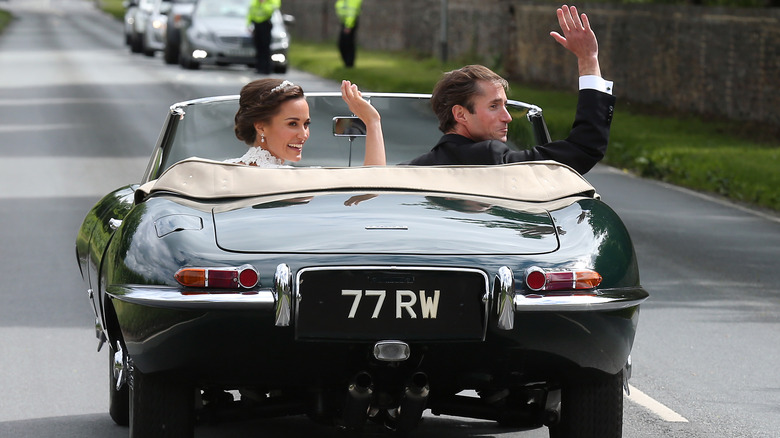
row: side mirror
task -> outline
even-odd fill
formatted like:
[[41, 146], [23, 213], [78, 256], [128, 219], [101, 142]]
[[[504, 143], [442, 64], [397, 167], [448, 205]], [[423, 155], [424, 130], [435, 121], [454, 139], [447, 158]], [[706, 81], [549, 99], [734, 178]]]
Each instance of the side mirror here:
[[295, 18], [293, 15], [287, 14], [283, 14], [283, 20], [286, 26], [291, 26], [295, 24]]
[[333, 135], [337, 137], [365, 137], [367, 134], [367, 129], [365, 123], [360, 118], [353, 116], [345, 117], [333, 117]]

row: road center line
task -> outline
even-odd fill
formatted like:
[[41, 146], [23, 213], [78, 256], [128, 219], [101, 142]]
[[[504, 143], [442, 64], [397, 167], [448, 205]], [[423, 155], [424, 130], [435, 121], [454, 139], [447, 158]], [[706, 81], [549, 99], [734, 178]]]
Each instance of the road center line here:
[[626, 397], [631, 401], [647, 409], [654, 414], [659, 417], [664, 421], [669, 422], [683, 422], [687, 424], [688, 420], [661, 403], [655, 400], [631, 385], [629, 385], [630, 395]]

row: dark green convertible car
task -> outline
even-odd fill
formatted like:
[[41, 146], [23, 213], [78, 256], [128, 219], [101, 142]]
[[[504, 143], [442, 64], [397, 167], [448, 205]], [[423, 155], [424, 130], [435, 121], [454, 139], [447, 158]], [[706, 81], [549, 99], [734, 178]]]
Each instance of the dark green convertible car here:
[[[397, 165], [430, 149], [440, 135], [426, 95], [364, 93], [383, 116], [388, 166], [362, 167], [363, 136], [333, 133], [351, 114], [338, 93], [308, 93], [312, 120], [310, 144], [297, 167], [261, 168], [223, 162], [247, 151], [232, 133], [238, 96], [205, 98], [172, 105], [145, 173], [138, 182], [109, 193], [87, 214], [75, 244], [79, 265], [91, 298], [98, 341], [109, 349], [110, 415], [117, 424], [129, 425], [131, 437], [192, 436], [199, 420], [300, 415], [356, 433], [375, 423], [403, 435], [416, 428], [423, 414], [490, 419], [510, 428], [548, 427], [552, 437], [619, 437], [622, 429], [623, 392], [631, 372], [630, 357], [641, 303], [649, 296], [641, 286], [634, 249], [625, 225], [578, 173], [556, 162], [532, 162], [493, 166], [411, 166]], [[540, 108], [510, 100], [510, 142], [519, 149], [549, 140]]]

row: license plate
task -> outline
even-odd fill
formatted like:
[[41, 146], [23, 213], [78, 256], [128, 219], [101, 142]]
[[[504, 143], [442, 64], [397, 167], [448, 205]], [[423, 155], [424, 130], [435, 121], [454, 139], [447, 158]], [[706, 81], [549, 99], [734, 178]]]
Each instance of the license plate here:
[[486, 305], [483, 299], [487, 290], [487, 278], [482, 271], [472, 270], [426, 269], [345, 269], [308, 269], [301, 272], [298, 279], [296, 318], [296, 338], [301, 339], [367, 340], [394, 339], [413, 341], [418, 340], [480, 340], [484, 338]]
[[230, 50], [225, 50], [224, 52], [227, 56], [236, 57], [250, 57], [254, 56], [254, 50], [250, 49], [228, 49]]

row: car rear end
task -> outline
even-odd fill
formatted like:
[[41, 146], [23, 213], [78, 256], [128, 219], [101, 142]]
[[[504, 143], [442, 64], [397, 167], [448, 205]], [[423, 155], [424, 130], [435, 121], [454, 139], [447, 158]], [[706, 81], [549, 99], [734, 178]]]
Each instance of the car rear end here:
[[[147, 373], [174, 370], [202, 385], [286, 394], [289, 411], [349, 418], [361, 409], [345, 403], [370, 389], [375, 407], [414, 411], [422, 403], [436, 412], [490, 418], [527, 416], [528, 425], [542, 425], [555, 411], [547, 396], [579, 373], [592, 370], [614, 375], [627, 366], [638, 316], [638, 304], [647, 296], [638, 284], [635, 259], [623, 227], [600, 201], [585, 197], [544, 205], [449, 193], [381, 192], [330, 191], [306, 192], [218, 203], [196, 210], [178, 210], [184, 202], [163, 196], [147, 199], [142, 216], [126, 218], [126, 226], [134, 232], [115, 241], [121, 246], [111, 251], [156, 267], [153, 276], [160, 284], [150, 287], [120, 280], [150, 274], [128, 270], [112, 279], [108, 290], [135, 366]], [[529, 411], [515, 404], [505, 409], [457, 395], [466, 389], [495, 395], [505, 403], [508, 393], [533, 405]], [[134, 247], [135, 236], [153, 231], [158, 238], [156, 251]], [[602, 242], [621, 240], [615, 253], [603, 253]], [[604, 217], [601, 223], [576, 220], [589, 214]]]

